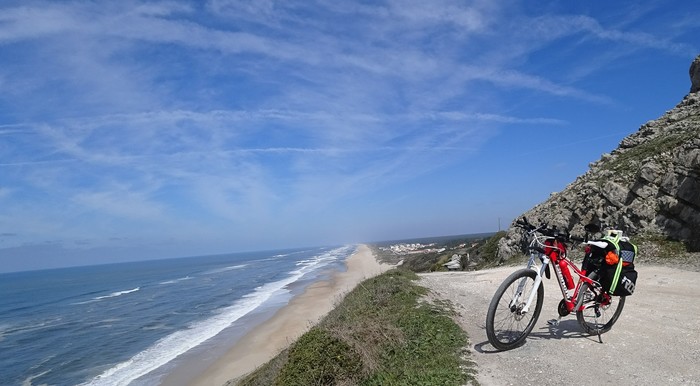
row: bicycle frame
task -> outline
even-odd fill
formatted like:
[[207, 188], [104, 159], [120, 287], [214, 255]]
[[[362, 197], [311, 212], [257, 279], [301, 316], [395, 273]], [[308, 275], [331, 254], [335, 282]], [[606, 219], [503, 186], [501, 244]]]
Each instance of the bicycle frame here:
[[[528, 249], [530, 250], [530, 257], [528, 261], [527, 268], [532, 269], [537, 273], [533, 288], [537, 288], [542, 284], [542, 279], [550, 264], [554, 267], [554, 271], [563, 297], [563, 302], [566, 308], [569, 313], [576, 311], [577, 306], [575, 302], [578, 297], [579, 290], [584, 282], [594, 287], [599, 287], [600, 283], [587, 276], [585, 271], [581, 270], [570, 260], [566, 256], [566, 244], [560, 243], [563, 248], [557, 247], [556, 238], [537, 234], [537, 230], [532, 230], [532, 240]], [[523, 280], [518, 287], [517, 294], [510, 303], [511, 308], [518, 303], [526, 281]], [[521, 311], [523, 313], [528, 312], [530, 306], [536, 295], [536, 291], [532, 291]], [[570, 272], [572, 271], [578, 276], [578, 280], [571, 294], [566, 282], [574, 282]], [[543, 248], [550, 248], [552, 251], [548, 256]], [[536, 260], [540, 260], [542, 264], [537, 270]], [[553, 241], [552, 245], [546, 245], [547, 240]], [[582, 310], [584, 306], [578, 304], [578, 310]]]

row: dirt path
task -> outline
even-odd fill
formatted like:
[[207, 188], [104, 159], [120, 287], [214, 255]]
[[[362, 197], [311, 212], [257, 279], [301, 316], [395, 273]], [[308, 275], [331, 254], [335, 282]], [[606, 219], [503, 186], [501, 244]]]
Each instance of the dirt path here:
[[547, 320], [556, 318], [561, 292], [554, 280], [545, 280], [545, 302], [537, 324], [523, 346], [506, 352], [498, 352], [488, 343], [484, 327], [488, 305], [496, 289], [505, 278], [519, 267], [506, 267], [476, 272], [449, 272], [421, 274], [420, 284], [430, 289], [437, 297], [452, 301], [459, 315], [458, 322], [469, 334], [472, 356], [478, 367], [478, 380], [483, 385], [551, 385], [574, 384], [657, 385], [700, 385], [700, 301], [694, 297], [700, 295], [700, 273], [659, 266], [641, 266], [637, 267], [640, 275], [634, 296], [628, 298], [619, 320], [610, 332], [602, 335], [603, 345], [598, 342], [597, 337], [583, 334], [574, 314], [563, 318], [557, 328], [549, 327]]

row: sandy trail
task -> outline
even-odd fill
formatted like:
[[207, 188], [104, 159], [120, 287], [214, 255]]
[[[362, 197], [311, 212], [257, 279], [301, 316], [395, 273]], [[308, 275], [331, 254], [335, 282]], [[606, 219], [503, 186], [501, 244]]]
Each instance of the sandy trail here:
[[563, 318], [557, 328], [551, 327], [545, 322], [557, 317], [557, 305], [561, 298], [559, 287], [554, 280], [545, 280], [545, 299], [542, 312], [535, 327], [524, 345], [514, 350], [498, 352], [488, 343], [484, 326], [488, 306], [495, 291], [502, 281], [520, 267], [507, 267], [471, 272], [447, 272], [422, 274], [419, 284], [428, 287], [437, 297], [452, 301], [459, 313], [458, 322], [469, 334], [472, 356], [478, 367], [478, 381], [483, 385], [559, 385], [567, 383], [588, 384], [649, 385], [700, 385], [700, 302], [694, 298], [700, 294], [699, 273], [667, 267], [638, 265], [639, 277], [635, 294], [628, 298], [621, 316], [610, 332], [602, 335], [603, 344], [599, 343], [597, 337], [583, 334], [574, 314]]

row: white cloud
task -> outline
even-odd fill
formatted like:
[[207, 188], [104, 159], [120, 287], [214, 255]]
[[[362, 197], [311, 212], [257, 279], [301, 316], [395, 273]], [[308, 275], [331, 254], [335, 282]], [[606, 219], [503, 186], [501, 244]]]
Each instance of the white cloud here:
[[0, 15], [1, 28], [0, 29], [0, 43], [9, 43], [29, 39], [34, 39], [49, 36], [58, 33], [62, 33], [74, 29], [80, 25], [80, 21], [75, 19], [71, 14], [70, 8], [58, 7], [51, 7], [46, 4], [40, 7], [30, 5], [15, 7], [5, 7]]
[[149, 198], [142, 192], [135, 191], [134, 188], [124, 187], [98, 192], [85, 192], [79, 193], [73, 197], [74, 202], [82, 207], [104, 215], [110, 215], [118, 218], [147, 220], [150, 222], [160, 222], [164, 220], [163, 213], [163, 209], [161, 204]]
[[[209, 230], [226, 222], [237, 229], [265, 229], [264, 218], [290, 222], [310, 211], [342, 210], [345, 202], [371, 198], [375, 192], [425, 177], [455, 165], [467, 165], [506, 127], [552, 129], [577, 125], [576, 119], [551, 106], [603, 109], [620, 103], [587, 80], [604, 70], [603, 64], [617, 64], [639, 51], [678, 56], [693, 48], [685, 41], [647, 29], [632, 19], [613, 23], [588, 15], [552, 11], [548, 7], [524, 13], [520, 2], [390, 1], [375, 3], [322, 1], [300, 2], [215, 0], [202, 5], [194, 2], [28, 2], [0, 8], [0, 163], [3, 178], [0, 199], [14, 202], [15, 197], [25, 197], [20, 208], [36, 220], [16, 223], [24, 233], [41, 221], [57, 224], [42, 231], [60, 236], [94, 232], [73, 223], [61, 230], [71, 213], [99, 218], [94, 227], [107, 234], [111, 227], [126, 232], [136, 224], [158, 224], [159, 232], [183, 235], [197, 227]], [[42, 211], [42, 205], [62, 206]], [[680, 28], [694, 28], [689, 21]]]

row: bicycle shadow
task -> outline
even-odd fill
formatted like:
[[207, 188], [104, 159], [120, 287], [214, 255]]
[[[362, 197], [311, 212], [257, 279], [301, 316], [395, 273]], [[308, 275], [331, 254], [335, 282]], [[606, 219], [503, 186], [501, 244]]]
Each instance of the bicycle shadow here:
[[[526, 340], [533, 339], [551, 340], [554, 339], [558, 340], [565, 339], [590, 339], [588, 340], [599, 341], [597, 335], [590, 335], [584, 331], [578, 321], [569, 319], [560, 321], [558, 324], [548, 323], [536, 330], [533, 330], [528, 336]], [[487, 354], [499, 353], [504, 351], [493, 348], [488, 341], [488, 340], [474, 345], [474, 350], [480, 353]]]
[[550, 323], [551, 319], [545, 326], [541, 326], [538, 331], [533, 330], [528, 336], [528, 338], [546, 339], [544, 340], [557, 339], [588, 338], [591, 336], [584, 331], [578, 322], [578, 320], [563, 320], [558, 323]]

